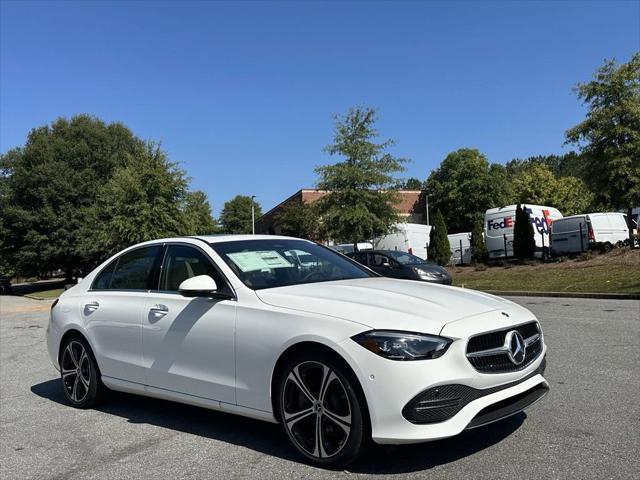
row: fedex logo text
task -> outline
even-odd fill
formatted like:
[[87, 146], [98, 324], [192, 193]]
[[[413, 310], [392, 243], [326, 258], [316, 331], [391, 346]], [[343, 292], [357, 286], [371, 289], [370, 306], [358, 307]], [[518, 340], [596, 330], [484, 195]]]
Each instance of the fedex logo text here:
[[508, 228], [513, 228], [514, 224], [513, 217], [505, 217], [500, 221], [499, 219], [495, 220], [488, 220], [488, 224], [487, 226], [488, 230], [496, 230]]

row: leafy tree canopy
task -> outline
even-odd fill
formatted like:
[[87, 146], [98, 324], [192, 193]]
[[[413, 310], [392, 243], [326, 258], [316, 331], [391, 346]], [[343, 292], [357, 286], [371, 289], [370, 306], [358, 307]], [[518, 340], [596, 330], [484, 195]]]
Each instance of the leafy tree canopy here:
[[464, 148], [448, 154], [438, 168], [431, 173], [426, 183], [429, 198], [430, 208], [440, 211], [444, 217], [451, 233], [470, 231], [478, 217], [484, 214], [487, 209], [504, 205], [507, 199], [508, 189], [506, 174], [504, 166], [497, 164], [490, 164], [484, 155], [475, 149]]
[[[230, 234], [248, 234], [252, 233], [252, 200], [250, 196], [238, 195], [226, 202], [221, 212], [219, 219], [223, 232]], [[253, 199], [256, 221], [262, 214], [260, 204]]]
[[614, 60], [607, 60], [596, 72], [593, 79], [586, 83], [579, 83], [575, 90], [578, 97], [587, 107], [587, 115], [583, 121], [566, 132], [567, 143], [578, 144], [583, 155], [585, 171], [589, 173], [586, 178], [593, 192], [597, 194], [599, 203], [616, 208], [631, 207], [640, 204], [640, 51], [627, 63], [618, 65]]
[[[115, 250], [139, 240], [145, 240], [160, 236], [196, 233], [185, 219], [193, 209], [183, 172], [170, 162], [158, 146], [135, 137], [131, 131], [119, 122], [109, 124], [89, 115], [77, 115], [70, 119], [60, 118], [49, 125], [33, 129], [29, 134], [25, 145], [0, 155], [0, 192], [2, 213], [0, 227], [0, 254], [3, 264], [9, 264], [13, 274], [36, 275], [63, 268], [69, 278], [73, 271], [86, 272]], [[200, 203], [207, 201], [200, 197]]]
[[582, 179], [571, 176], [556, 178], [550, 169], [542, 163], [529, 163], [519, 167], [515, 174], [511, 176], [510, 189], [511, 203], [526, 203], [553, 206], [557, 208], [565, 215], [570, 215], [587, 212], [592, 206], [594, 197]]
[[302, 238], [314, 240], [319, 238], [318, 232], [320, 227], [317, 208], [317, 204], [313, 203], [307, 203], [300, 201], [294, 201], [284, 206], [283, 211], [278, 215], [277, 219], [281, 226], [283, 235], [287, 235]]
[[329, 154], [342, 156], [343, 160], [335, 164], [318, 167], [316, 171], [319, 177], [317, 184], [318, 188], [330, 192], [317, 201], [318, 212], [322, 220], [320, 233], [323, 237], [338, 241], [355, 243], [365, 239], [370, 239], [388, 233], [399, 219], [393, 205], [399, 201], [397, 192], [392, 189], [397, 183], [394, 174], [404, 170], [405, 159], [397, 158], [385, 151], [394, 144], [391, 140], [375, 143], [378, 133], [375, 128], [376, 114], [375, 109], [365, 108], [352, 108], [346, 115], [336, 117], [334, 143], [324, 148]]

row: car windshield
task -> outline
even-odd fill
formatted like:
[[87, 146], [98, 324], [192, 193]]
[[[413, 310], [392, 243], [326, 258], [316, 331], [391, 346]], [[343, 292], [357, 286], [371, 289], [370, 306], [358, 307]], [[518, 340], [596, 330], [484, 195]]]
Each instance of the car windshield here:
[[261, 239], [239, 241], [217, 242], [210, 244], [213, 248], [246, 286], [255, 290], [308, 283], [372, 277], [372, 273], [340, 254], [311, 242], [292, 239]]
[[401, 264], [406, 265], [417, 265], [428, 264], [431, 263], [421, 258], [411, 254], [405, 252], [399, 251], [389, 251], [384, 253], [388, 254], [392, 258], [397, 261]]

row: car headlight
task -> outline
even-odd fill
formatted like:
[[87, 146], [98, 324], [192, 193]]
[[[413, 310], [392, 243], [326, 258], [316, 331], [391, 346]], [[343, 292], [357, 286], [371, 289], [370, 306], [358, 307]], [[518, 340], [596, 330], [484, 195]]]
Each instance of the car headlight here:
[[365, 348], [387, 359], [404, 361], [405, 360], [413, 360], [434, 359], [442, 356], [453, 341], [448, 338], [431, 335], [413, 333], [397, 331], [389, 331], [373, 330], [356, 335], [351, 338]]
[[422, 277], [432, 278], [434, 279], [443, 277], [443, 274], [439, 272], [431, 270], [424, 270], [418, 267], [414, 267], [413, 269], [415, 273]]

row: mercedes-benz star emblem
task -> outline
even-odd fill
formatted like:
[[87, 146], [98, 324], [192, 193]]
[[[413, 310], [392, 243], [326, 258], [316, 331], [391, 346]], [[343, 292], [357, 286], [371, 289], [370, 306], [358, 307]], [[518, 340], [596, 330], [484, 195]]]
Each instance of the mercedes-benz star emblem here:
[[526, 345], [524, 339], [520, 333], [516, 330], [512, 330], [507, 333], [505, 339], [505, 345], [508, 349], [508, 355], [511, 361], [516, 365], [522, 364], [525, 358], [526, 350]]

